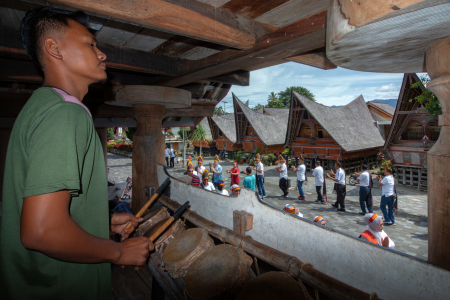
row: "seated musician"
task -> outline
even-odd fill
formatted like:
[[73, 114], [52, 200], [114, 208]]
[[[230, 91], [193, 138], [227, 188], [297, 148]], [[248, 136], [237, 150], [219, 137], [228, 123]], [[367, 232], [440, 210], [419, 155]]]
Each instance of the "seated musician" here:
[[199, 176], [198, 176], [196, 171], [194, 171], [193, 165], [191, 161], [188, 158], [187, 163], [187, 170], [186, 174], [192, 177], [192, 185], [195, 186], [200, 186], [201, 181], [200, 180]]
[[205, 169], [203, 172], [202, 178], [202, 182], [201, 187], [202, 187], [207, 190], [212, 191], [216, 191], [215, 187], [214, 187], [213, 183], [209, 182], [209, 174], [207, 170]]
[[218, 187], [217, 188], [218, 193], [226, 196], [230, 196], [229, 195], [228, 191], [224, 188], [225, 184], [223, 180], [219, 180], [217, 183]]
[[368, 225], [363, 233], [358, 237], [361, 239], [384, 247], [393, 249], [395, 247], [395, 243], [390, 239], [383, 229], [384, 227], [382, 217], [377, 215], [376, 213], [369, 213], [364, 216], [364, 222]]
[[231, 192], [232, 190], [231, 197], [238, 197], [240, 194], [240, 189], [239, 185], [235, 184], [231, 186]]
[[326, 220], [321, 216], [317, 216], [314, 218], [314, 222], [320, 225], [326, 226]]

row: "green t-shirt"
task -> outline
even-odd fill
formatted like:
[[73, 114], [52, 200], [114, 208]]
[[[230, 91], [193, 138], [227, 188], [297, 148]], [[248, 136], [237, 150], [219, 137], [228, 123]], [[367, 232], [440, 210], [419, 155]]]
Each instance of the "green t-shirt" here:
[[111, 299], [111, 272], [109, 263], [93, 264], [70, 263], [54, 259], [39, 252], [26, 249], [20, 242], [20, 219], [23, 202], [23, 198], [68, 189], [72, 197], [70, 204], [70, 216], [88, 233], [103, 238], [108, 238], [109, 232], [106, 171], [102, 147], [89, 112], [77, 99], [60, 90], [49, 87], [42, 87], [35, 91], [20, 113], [13, 128], [8, 147], [3, 188], [3, 201], [0, 240], [0, 293], [4, 299]]
[[248, 188], [249, 189], [255, 190], [255, 177], [252, 173], [252, 175], [247, 175], [245, 178], [243, 183], [244, 187]]

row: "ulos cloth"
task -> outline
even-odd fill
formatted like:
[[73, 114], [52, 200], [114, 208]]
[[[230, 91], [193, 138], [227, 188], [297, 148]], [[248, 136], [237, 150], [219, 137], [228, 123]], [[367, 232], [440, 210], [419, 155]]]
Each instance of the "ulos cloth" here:
[[8, 146], [3, 189], [3, 205], [0, 241], [0, 299], [111, 299], [111, 268], [109, 263], [91, 264], [73, 263], [57, 260], [39, 252], [26, 249], [20, 242], [20, 220], [23, 201], [25, 197], [50, 193], [67, 189], [72, 196], [70, 204], [70, 215], [79, 226], [92, 235], [103, 238], [109, 238], [109, 220], [106, 170], [102, 146], [89, 112], [77, 99], [60, 90], [49, 87], [44, 87], [36, 90], [23, 108], [15, 122]]

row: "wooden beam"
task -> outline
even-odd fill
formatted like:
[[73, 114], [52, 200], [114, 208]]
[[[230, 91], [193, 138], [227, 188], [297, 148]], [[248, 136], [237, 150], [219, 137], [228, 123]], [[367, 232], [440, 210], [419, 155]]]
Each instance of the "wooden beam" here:
[[234, 72], [214, 77], [209, 78], [208, 80], [212, 81], [217, 82], [235, 85], [240, 86], [249, 86], [250, 80], [250, 72], [242, 70], [239, 70]]
[[313, 53], [307, 53], [294, 56], [285, 59], [287, 60], [303, 64], [322, 69], [327, 70], [331, 69], [335, 69], [338, 67], [332, 63], [326, 56], [325, 49], [323, 52]]
[[256, 43], [254, 48], [250, 50], [244, 51], [229, 49], [195, 62], [191, 62], [182, 66], [181, 72], [182, 76], [160, 83], [164, 85], [176, 87], [206, 78], [214, 77], [239, 70], [250, 68], [255, 65], [262, 64], [266, 60], [274, 60], [276, 61], [316, 49], [325, 47], [325, 32], [327, 11], [324, 11], [304, 19], [263, 36]]
[[269, 11], [282, 5], [291, 0], [273, 0], [269, 1], [253, 0], [234, 0], [236, 1], [231, 1], [223, 5], [221, 8], [240, 15], [253, 19], [260, 16]]
[[[121, 0], [108, 0], [107, 4], [102, 1], [90, 0], [81, 1], [77, 0], [51, 0], [44, 3], [50, 2], [58, 5], [62, 5], [82, 10], [95, 15], [118, 20], [147, 28], [158, 29], [169, 32], [191, 37], [240, 49], [249, 49], [253, 47], [255, 43], [255, 36], [239, 29], [245, 25], [249, 25], [239, 23], [232, 27], [223, 23], [215, 16], [208, 17], [203, 14], [205, 8], [210, 6], [197, 2], [189, 4], [188, 1], [174, 1], [175, 5], [169, 1], [155, 0], [132, 0], [125, 2]], [[242, 19], [233, 13], [234, 19], [230, 19], [229, 23]], [[248, 20], [248, 24], [256, 24], [256, 21]], [[32, 2], [43, 3], [41, 0], [32, 0]], [[211, 7], [212, 11], [215, 9]]]

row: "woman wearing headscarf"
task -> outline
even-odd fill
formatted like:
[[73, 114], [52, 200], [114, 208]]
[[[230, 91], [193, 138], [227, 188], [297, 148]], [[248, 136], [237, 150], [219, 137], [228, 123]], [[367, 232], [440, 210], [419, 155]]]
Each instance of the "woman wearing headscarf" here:
[[383, 229], [384, 227], [382, 217], [377, 215], [376, 213], [369, 213], [364, 216], [364, 222], [368, 225], [363, 233], [358, 237], [361, 239], [384, 247], [393, 249], [395, 247], [395, 243], [390, 239]]

